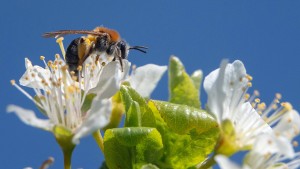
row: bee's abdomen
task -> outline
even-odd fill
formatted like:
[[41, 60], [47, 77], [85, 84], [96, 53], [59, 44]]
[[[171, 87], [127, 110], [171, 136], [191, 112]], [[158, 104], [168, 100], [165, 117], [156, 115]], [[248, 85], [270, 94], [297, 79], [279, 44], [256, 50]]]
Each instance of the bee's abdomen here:
[[78, 48], [79, 40], [82, 38], [76, 38], [78, 39], [74, 39], [70, 44], [67, 49], [66, 54], [66, 64], [68, 65], [70, 73], [72, 71], [74, 71], [76, 76], [77, 74], [78, 76], [78, 72], [77, 70], [79, 59], [78, 52]]

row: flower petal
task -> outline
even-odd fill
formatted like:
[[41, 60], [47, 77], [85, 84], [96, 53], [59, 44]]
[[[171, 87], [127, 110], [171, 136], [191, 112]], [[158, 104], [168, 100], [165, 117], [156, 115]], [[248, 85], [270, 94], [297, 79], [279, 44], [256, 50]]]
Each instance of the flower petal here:
[[[262, 133], [272, 133], [272, 129], [271, 128], [260, 116], [249, 102], [245, 102], [240, 106], [239, 111], [240, 112], [235, 113], [233, 117], [231, 117], [231, 121], [235, 124], [235, 130], [237, 135], [241, 133], [240, 142], [244, 142], [244, 145], [252, 145], [255, 141], [256, 137]], [[243, 134], [246, 133], [248, 134]]]
[[74, 142], [73, 143], [77, 144], [79, 143], [79, 139], [94, 132], [99, 129], [104, 127], [108, 124], [110, 120], [110, 116], [112, 109], [112, 104], [110, 99], [101, 99], [100, 95], [99, 95], [95, 98], [94, 99], [91, 108], [88, 113], [86, 120], [83, 123], [78, 129], [75, 134], [72, 140]]
[[42, 84], [42, 79], [47, 79], [47, 81], [50, 77], [50, 71], [39, 66], [32, 66], [32, 65], [29, 59], [25, 58], [25, 61], [26, 71], [22, 76], [19, 81], [20, 83], [20, 85], [28, 87], [40, 89], [44, 89], [45, 85]]
[[246, 85], [248, 81], [245, 77], [246, 77], [246, 70], [242, 62], [238, 60], [234, 61], [232, 64], [228, 64], [228, 60], [224, 60], [221, 64], [220, 68], [215, 70], [205, 77], [204, 82], [204, 88], [208, 96], [208, 101], [207, 105], [208, 105], [210, 111], [215, 114], [219, 122], [227, 118], [232, 117], [232, 113], [235, 113], [235, 109], [239, 104], [239, 103], [244, 91], [243, 90]]
[[[89, 93], [94, 93], [96, 94], [100, 91], [103, 91], [102, 93], [102, 98], [109, 98], [112, 96], [119, 90], [121, 81], [124, 75], [125, 74], [121, 72], [120, 63], [115, 61], [116, 62], [111, 61], [113, 62], [110, 62], [104, 67], [102, 72], [101, 73], [98, 84], [94, 88], [89, 91]], [[127, 70], [130, 64], [129, 62], [123, 61], [124, 65], [123, 66], [124, 70]], [[106, 85], [109, 80], [110, 84], [104, 92], [102, 88], [108, 85]]]
[[263, 134], [257, 137], [255, 143], [254, 143], [252, 152], [255, 154], [259, 154], [263, 156], [265, 155], [272, 154], [279, 154], [284, 155], [290, 158], [292, 158], [294, 155], [294, 150], [292, 145], [288, 139], [284, 137], [279, 136], [275, 136], [275, 135], [271, 133], [269, 134]]
[[204, 90], [205, 90], [208, 96], [208, 98], [207, 105], [211, 113], [212, 112], [214, 114], [219, 122], [219, 124], [222, 120], [222, 112], [224, 112], [224, 103], [226, 99], [226, 94], [224, 90], [223, 89], [224, 78], [225, 74], [225, 69], [228, 62], [227, 60], [223, 60], [221, 64], [220, 68], [215, 70], [205, 77], [203, 87], [204, 85]]
[[167, 66], [160, 66], [153, 64], [147, 64], [147, 65], [140, 67], [137, 68], [134, 73], [130, 78], [129, 81], [131, 85], [141, 96], [146, 97], [150, 97], [150, 95], [156, 86], [158, 82], [167, 69]]
[[276, 134], [281, 135], [291, 140], [296, 136], [299, 134], [300, 128], [300, 118], [299, 113], [295, 110], [291, 110], [287, 112], [286, 113], [281, 119], [275, 127], [273, 128]]
[[223, 155], [217, 155], [215, 158], [216, 161], [219, 165], [221, 169], [242, 169], [242, 167], [237, 165], [238, 164], [233, 163], [229, 158]]
[[24, 109], [18, 106], [14, 105], [8, 105], [7, 110], [7, 112], [12, 112], [16, 113], [16, 115], [20, 118], [21, 122], [22, 120], [25, 124], [35, 127], [49, 131], [51, 131], [53, 126], [53, 124], [49, 121], [51, 120], [40, 119], [36, 117], [33, 111], [26, 109]]

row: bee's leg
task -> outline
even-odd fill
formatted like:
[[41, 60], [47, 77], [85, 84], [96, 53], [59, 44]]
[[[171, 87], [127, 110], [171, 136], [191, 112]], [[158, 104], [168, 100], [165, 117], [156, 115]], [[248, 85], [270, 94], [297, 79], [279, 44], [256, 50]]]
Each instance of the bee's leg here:
[[118, 59], [121, 67], [121, 71], [123, 72], [123, 64], [121, 54], [121, 52], [118, 46], [114, 45], [113, 48], [113, 53], [114, 57], [112, 61], [116, 61], [116, 59]]
[[[121, 70], [123, 73], [124, 68], [123, 70], [123, 60], [122, 62], [121, 52], [119, 48], [117, 48], [117, 56], [121, 66]], [[115, 58], [114, 57], [114, 59], [115, 59]]]

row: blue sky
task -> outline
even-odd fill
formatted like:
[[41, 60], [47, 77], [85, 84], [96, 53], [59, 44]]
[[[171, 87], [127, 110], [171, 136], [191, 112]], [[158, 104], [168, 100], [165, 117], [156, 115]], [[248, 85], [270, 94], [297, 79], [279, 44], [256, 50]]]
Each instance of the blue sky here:
[[[1, 139], [0, 150], [0, 162], [1, 168], [19, 168], [30, 166], [36, 168], [49, 156], [53, 156], [56, 160], [53, 168], [60, 168], [63, 164], [61, 152], [52, 134], [25, 125], [14, 115], [5, 113], [6, 106], [11, 103], [17, 104], [23, 107], [36, 110], [33, 104], [18, 91], [10, 85], [9, 80], [14, 79], [18, 80], [25, 71], [24, 58], [28, 56], [34, 64], [43, 65], [38, 56], [43, 55], [48, 59], [52, 59], [55, 53], [60, 53], [59, 48], [54, 39], [45, 39], [41, 37], [41, 33], [63, 29], [91, 29], [101, 25], [118, 30], [122, 37], [132, 45], [144, 45], [149, 47], [149, 51], [146, 55], [134, 51], [130, 53], [129, 60], [138, 66], [150, 63], [162, 65], [168, 64], [169, 57], [173, 54], [179, 57], [186, 66], [187, 72], [191, 73], [198, 68], [202, 69], [205, 75], [219, 66], [222, 59], [227, 58], [231, 61], [238, 59], [243, 61], [249, 74], [254, 77], [252, 90], [257, 89], [261, 92], [261, 100], [270, 103], [275, 93], [280, 92], [283, 96], [283, 100], [291, 102], [295, 109], [300, 110], [300, 25], [300, 1], [293, 0], [287, 1], [249, 1], [245, 0], [219, 1], [160, 1], [156, 0], [143, 2], [136, 0], [128, 2], [120, 0], [116, 2], [95, 0], [87, 2], [77, 0], [71, 1], [30, 1], [12, 0], [1, 3], [0, 11], [1, 49], [0, 71], [2, 75], [1, 85], [0, 118]], [[73, 168], [96, 168], [102, 163], [103, 156], [90, 136], [81, 140], [81, 144], [75, 148], [73, 159]], [[165, 75], [151, 97], [164, 100], [168, 99], [167, 75]], [[67, 36], [64, 41], [66, 46], [75, 36]], [[206, 96], [203, 91], [201, 98], [205, 104]]]

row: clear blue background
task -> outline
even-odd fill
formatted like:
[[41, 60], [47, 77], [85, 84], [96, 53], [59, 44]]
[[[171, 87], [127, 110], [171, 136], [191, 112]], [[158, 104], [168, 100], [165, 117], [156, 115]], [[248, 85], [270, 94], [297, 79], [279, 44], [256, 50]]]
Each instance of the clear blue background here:
[[[254, 77], [252, 91], [257, 88], [260, 92], [262, 100], [269, 103], [276, 92], [282, 93], [284, 101], [290, 101], [296, 109], [300, 110], [300, 61], [300, 1], [295, 0], [285, 1], [270, 0], [250, 1], [245, 0], [217, 1], [213, 0], [199, 1], [137, 1], [89, 1], [29, 1], [13, 0], [1, 2], [0, 13], [1, 56], [0, 65], [1, 79], [0, 96], [0, 168], [9, 168], [16, 169], [28, 166], [38, 168], [43, 160], [52, 155], [56, 160], [52, 168], [61, 168], [63, 164], [61, 152], [52, 134], [23, 124], [14, 114], [6, 114], [6, 106], [11, 103], [30, 109], [36, 110], [34, 104], [8, 83], [12, 79], [18, 80], [25, 70], [24, 63], [24, 57], [29, 57], [34, 64], [43, 65], [38, 56], [43, 55], [48, 59], [53, 59], [54, 54], [60, 51], [54, 39], [45, 39], [40, 36], [45, 32], [63, 29], [91, 29], [100, 25], [115, 29], [132, 45], [144, 45], [149, 47], [149, 53], [145, 55], [136, 51], [132, 51], [129, 58], [131, 62], [139, 66], [149, 63], [167, 65], [171, 54], [178, 56], [186, 66], [187, 72], [191, 73], [195, 70], [201, 68], [206, 76], [211, 71], [218, 67], [223, 58], [229, 58], [231, 62], [236, 59], [242, 60], [246, 66], [248, 73]], [[73, 162], [73, 168], [98, 168], [104, 158], [91, 137], [85, 137], [74, 151]], [[168, 98], [167, 75], [165, 75], [153, 94], [153, 98], [166, 100]], [[66, 46], [75, 36], [67, 36], [65, 42]], [[201, 98], [205, 104], [206, 96], [203, 91]]]

